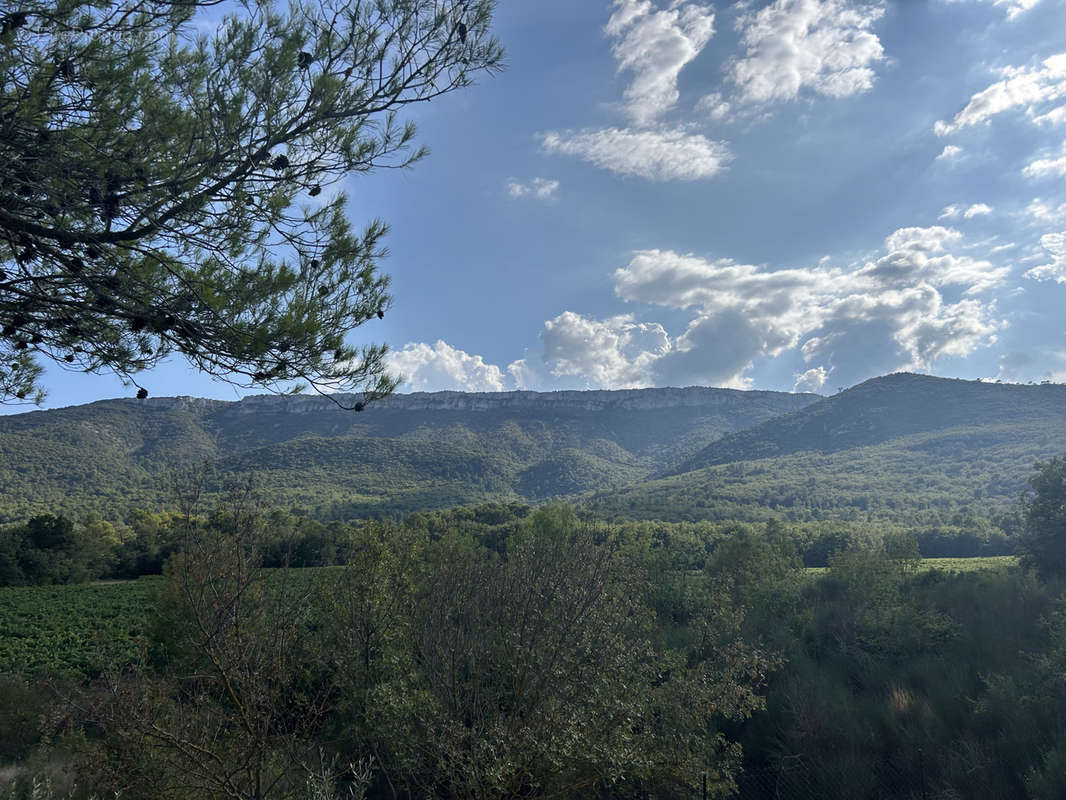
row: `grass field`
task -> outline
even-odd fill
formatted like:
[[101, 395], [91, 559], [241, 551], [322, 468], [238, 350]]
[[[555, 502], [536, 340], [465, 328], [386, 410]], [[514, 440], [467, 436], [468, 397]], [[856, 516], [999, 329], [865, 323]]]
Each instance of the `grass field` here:
[[991, 556], [987, 557], [959, 558], [928, 558], [922, 560], [920, 569], [933, 569], [957, 572], [967, 572], [1002, 567], [1016, 566], [1018, 562], [1017, 556]]
[[[920, 563], [919, 570], [937, 570], [953, 572], [969, 572], [1017, 565], [1017, 556], [989, 556], [987, 557], [952, 558], [923, 558]], [[820, 574], [827, 571], [828, 567], [810, 567], [805, 570], [808, 574]]]

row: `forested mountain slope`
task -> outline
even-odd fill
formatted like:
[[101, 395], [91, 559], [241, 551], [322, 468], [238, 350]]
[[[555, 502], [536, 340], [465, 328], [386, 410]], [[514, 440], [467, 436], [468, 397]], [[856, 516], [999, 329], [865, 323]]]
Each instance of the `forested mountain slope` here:
[[910, 374], [897, 374], [871, 380], [795, 412], [718, 439], [673, 471], [677, 473], [615, 491], [600, 492], [587, 500], [589, 509], [607, 516], [661, 520], [732, 519], [836, 520], [855, 522], [882, 521], [922, 527], [995, 525], [1008, 530], [1034, 463], [1066, 452], [1066, 385], [1025, 386], [942, 379]]
[[1031, 385], [1000, 384], [933, 377], [907, 373], [898, 373], [870, 380], [794, 412], [717, 440], [670, 471], [675, 475], [708, 466], [812, 451], [826, 453], [879, 444], [903, 436], [960, 427], [1030, 423], [1051, 424], [1066, 422], [1066, 384]]
[[0, 522], [60, 511], [79, 517], [91, 509], [117, 519], [135, 507], [154, 507], [167, 502], [167, 468], [208, 458], [223, 475], [255, 471], [275, 502], [307, 509], [322, 517], [348, 517], [436, 508], [494, 498], [537, 500], [634, 483], [672, 466], [720, 437], [818, 401], [817, 395], [688, 388], [577, 392], [423, 393], [393, 396], [359, 413], [343, 410], [327, 398], [259, 396], [233, 402], [180, 398], [105, 401], [81, 406], [0, 417]]

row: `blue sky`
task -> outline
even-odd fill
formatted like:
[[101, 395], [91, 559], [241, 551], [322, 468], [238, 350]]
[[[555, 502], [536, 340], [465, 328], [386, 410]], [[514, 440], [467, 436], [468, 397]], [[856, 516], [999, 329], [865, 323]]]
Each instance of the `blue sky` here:
[[[400, 391], [612, 388], [699, 385], [827, 392], [903, 368], [945, 376], [1026, 381], [1066, 377], [1066, 0], [786, 0], [706, 3], [693, 0], [503, 0], [494, 29], [507, 50], [506, 72], [417, 110], [414, 118], [431, 155], [408, 172], [383, 171], [345, 181], [354, 222], [381, 216], [393, 226], [382, 270], [392, 275], [393, 310], [352, 334], [351, 341], [388, 341], [394, 369], [408, 376]], [[46, 408], [132, 394], [116, 378], [48, 371]], [[188, 394], [234, 400], [238, 390], [201, 376], [175, 360], [140, 380], [155, 395]]]

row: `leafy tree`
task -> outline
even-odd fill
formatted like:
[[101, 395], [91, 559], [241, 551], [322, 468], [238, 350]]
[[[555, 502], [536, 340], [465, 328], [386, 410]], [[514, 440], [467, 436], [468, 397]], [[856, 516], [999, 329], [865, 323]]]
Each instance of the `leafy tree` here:
[[10, 526], [0, 533], [0, 586], [30, 584], [75, 583], [96, 578], [105, 573], [110, 565], [117, 543], [113, 527], [95, 515], [91, 515], [86, 525], [76, 527], [72, 521], [62, 516], [39, 515], [19, 526]]
[[81, 712], [105, 734], [82, 768], [92, 782], [127, 797], [230, 798], [245, 800], [297, 797], [307, 787], [318, 750], [314, 740], [331, 706], [337, 687], [321, 658], [314, 630], [315, 584], [286, 570], [263, 572], [260, 546], [263, 515], [252, 483], [228, 492], [207, 522], [194, 517], [203, 485], [182, 486], [185, 515], [183, 549], [169, 563], [153, 634], [154, 669], [130, 670], [108, 677], [100, 692], [88, 693]]
[[1044, 578], [1063, 575], [1066, 571], [1066, 457], [1059, 457], [1036, 465], [1037, 472], [1029, 480], [1031, 491], [1024, 499], [1024, 528], [1018, 544], [1021, 562], [1025, 565], [1033, 568]]
[[412, 146], [415, 131], [397, 112], [470, 84], [474, 74], [499, 69], [503, 51], [488, 32], [493, 0], [383, 0], [376, 2], [241, 0], [211, 36], [198, 32], [217, 0], [26, 0], [0, 19], [0, 359], [0, 399], [41, 400], [39, 356], [90, 372], [110, 370], [127, 379], [179, 351], [201, 370], [227, 381], [279, 390], [307, 384], [318, 390], [364, 391], [369, 399], [391, 390], [395, 382], [384, 372], [384, 345], [346, 346], [345, 334], [385, 313], [388, 279], [376, 271], [387, 226], [378, 220], [356, 233], [344, 216], [345, 196], [328, 189], [347, 174], [413, 164], [426, 150]]
[[786, 621], [794, 617], [802, 584], [801, 562], [786, 532], [778, 525], [768, 525], [766, 535], [759, 535], [740, 526], [734, 535], [721, 541], [707, 561], [704, 572], [708, 580], [735, 605], [745, 608], [744, 630], [747, 635], [766, 633], [776, 647], [788, 632]]
[[917, 539], [912, 533], [905, 531], [886, 531], [883, 537], [882, 545], [885, 556], [898, 563], [903, 570], [913, 570], [921, 560], [921, 556]]
[[714, 726], [724, 718], [743, 719], [761, 704], [756, 692], [771, 659], [735, 639], [737, 616], [720, 597], [708, 602], [692, 621], [691, 645], [684, 650], [658, 647], [654, 614], [643, 602], [645, 577], [610, 538], [578, 522], [571, 509], [552, 505], [534, 512], [503, 558], [457, 536], [443, 538], [429, 555], [424, 595], [414, 604], [412, 643], [422, 702], [410, 704], [406, 735], [395, 742], [397, 760], [416, 795], [474, 798], [692, 796], [685, 784], [706, 771], [715, 797], [728, 794], [737, 765], [737, 750]]

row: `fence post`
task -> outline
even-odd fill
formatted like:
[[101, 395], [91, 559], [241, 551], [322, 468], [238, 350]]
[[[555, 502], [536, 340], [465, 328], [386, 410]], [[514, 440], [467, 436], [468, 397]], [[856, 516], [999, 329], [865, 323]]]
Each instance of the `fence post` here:
[[922, 800], [927, 800], [927, 794], [926, 777], [924, 759], [924, 752], [922, 747], [918, 747], [918, 751], [921, 785], [921, 792]]

